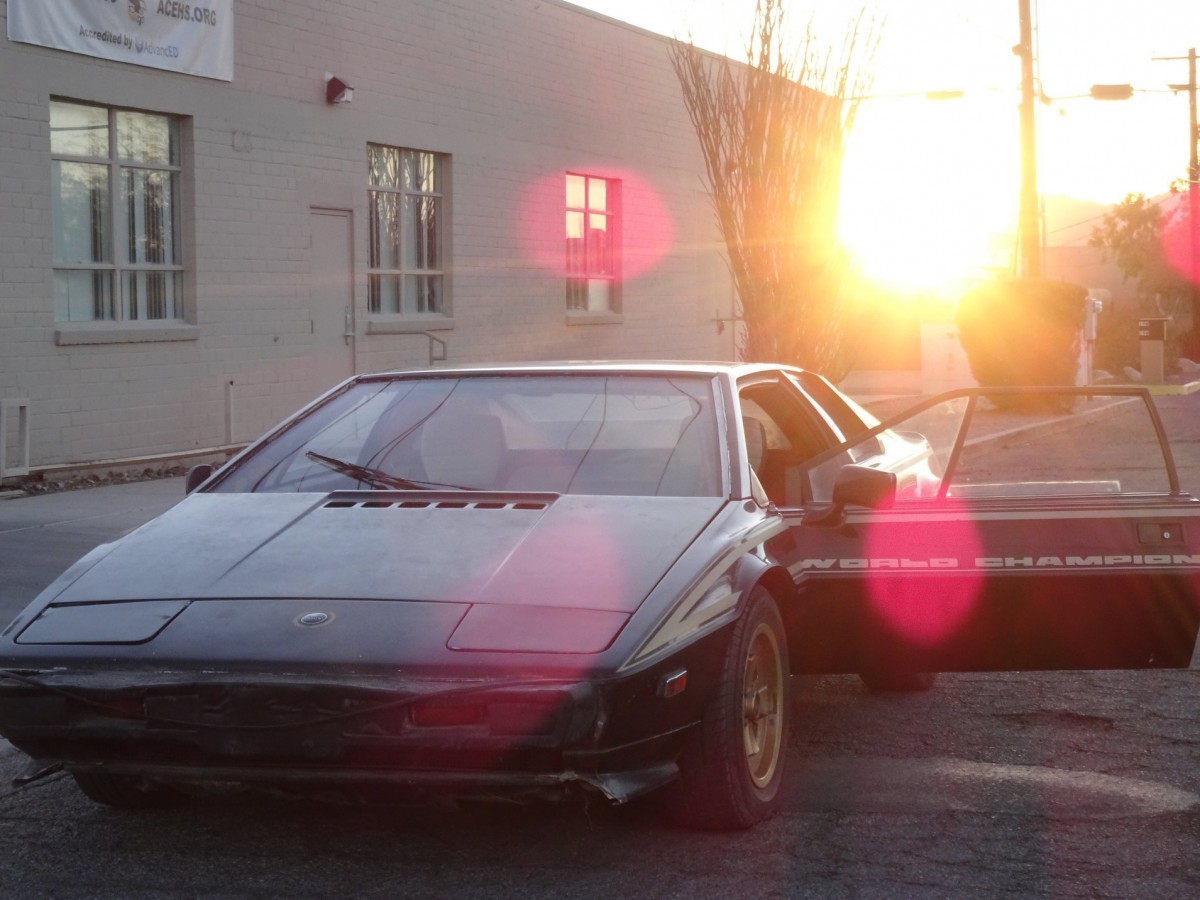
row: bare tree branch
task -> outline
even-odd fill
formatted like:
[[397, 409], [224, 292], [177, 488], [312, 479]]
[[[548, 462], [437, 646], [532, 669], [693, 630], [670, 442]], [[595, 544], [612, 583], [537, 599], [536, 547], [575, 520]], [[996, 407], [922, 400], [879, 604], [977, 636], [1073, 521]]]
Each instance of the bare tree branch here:
[[738, 297], [736, 315], [744, 324], [739, 351], [744, 359], [794, 363], [840, 378], [849, 367], [854, 303], [846, 257], [836, 238], [838, 198], [845, 147], [867, 80], [855, 62], [858, 55], [873, 55], [878, 38], [876, 24], [860, 12], [852, 22], [839, 56], [816, 41], [811, 21], [798, 48], [790, 48], [786, 39], [784, 0], [758, 0], [744, 65], [681, 41], [672, 42], [671, 59], [704, 159], [706, 184], [726, 250]]

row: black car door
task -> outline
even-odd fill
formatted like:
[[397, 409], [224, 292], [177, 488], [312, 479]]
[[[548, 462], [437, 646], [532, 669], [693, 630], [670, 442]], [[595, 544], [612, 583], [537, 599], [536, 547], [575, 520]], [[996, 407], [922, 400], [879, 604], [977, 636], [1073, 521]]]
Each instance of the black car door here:
[[[921, 405], [915, 413], [867, 430], [866, 437], [898, 444], [906, 453], [872, 455], [865, 465], [910, 487], [885, 509], [839, 504], [808, 489], [776, 504], [787, 527], [767, 549], [792, 572], [801, 594], [790, 621], [798, 643], [793, 668], [809, 672], [908, 672], [1186, 667], [1191, 660], [1200, 621], [1200, 503], [1179, 487], [1169, 449], [1148, 393], [1125, 389], [1103, 399], [1081, 390], [1037, 415], [1014, 417], [991, 405], [976, 391], [959, 391]], [[853, 455], [843, 445], [815, 458], [790, 482], [835, 483], [828, 470], [841, 471]]]

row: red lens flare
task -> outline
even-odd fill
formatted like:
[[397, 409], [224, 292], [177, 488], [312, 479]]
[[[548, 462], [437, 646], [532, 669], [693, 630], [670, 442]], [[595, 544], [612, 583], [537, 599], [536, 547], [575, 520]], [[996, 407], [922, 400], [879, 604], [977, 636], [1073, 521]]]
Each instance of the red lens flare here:
[[[635, 172], [597, 167], [581, 166], [578, 170], [591, 179], [606, 179], [610, 190], [615, 187], [616, 195], [608, 201], [607, 208], [616, 213], [611, 221], [616, 230], [617, 274], [623, 280], [637, 278], [656, 266], [673, 245], [675, 237], [673, 218], [657, 190]], [[524, 257], [539, 268], [563, 277], [567, 275], [567, 251], [568, 213], [566, 172], [542, 178], [527, 187], [519, 201], [520, 240]]]
[[1168, 215], [1162, 234], [1162, 242], [1164, 253], [1171, 266], [1193, 284], [1200, 284], [1200, 185], [1191, 184], [1187, 194], [1177, 200], [1173, 210]]
[[865, 544], [866, 558], [862, 561], [866, 570], [869, 600], [878, 618], [888, 629], [907, 643], [924, 648], [934, 647], [953, 637], [967, 620], [979, 599], [983, 584], [982, 576], [975, 566], [975, 560], [982, 555], [977, 533], [969, 521], [939, 523], [900, 533], [893, 527], [874, 529], [868, 533]]

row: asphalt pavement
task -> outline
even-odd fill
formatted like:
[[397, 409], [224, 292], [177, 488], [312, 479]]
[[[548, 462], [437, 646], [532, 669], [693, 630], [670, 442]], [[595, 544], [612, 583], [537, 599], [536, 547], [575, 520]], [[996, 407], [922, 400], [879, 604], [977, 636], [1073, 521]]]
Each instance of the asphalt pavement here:
[[0, 504], [0, 536], [6, 557], [23, 560], [22, 566], [4, 566], [4, 575], [0, 579], [0, 618], [5, 624], [54, 577], [34, 573], [53, 571], [53, 566], [36, 564], [40, 560], [78, 559], [98, 544], [110, 541], [165, 511], [185, 497], [184, 478], [168, 478], [41, 494], [26, 495], [20, 491], [6, 491]]

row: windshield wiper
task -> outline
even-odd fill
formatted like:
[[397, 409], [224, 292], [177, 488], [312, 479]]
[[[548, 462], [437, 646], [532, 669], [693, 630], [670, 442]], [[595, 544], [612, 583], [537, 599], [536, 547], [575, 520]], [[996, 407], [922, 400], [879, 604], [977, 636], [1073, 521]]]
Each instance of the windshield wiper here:
[[305, 456], [332, 469], [369, 485], [374, 488], [387, 488], [403, 490], [449, 489], [458, 491], [475, 490], [477, 489], [442, 483], [417, 481], [388, 473], [381, 470], [342, 460], [313, 451], [307, 451]]

